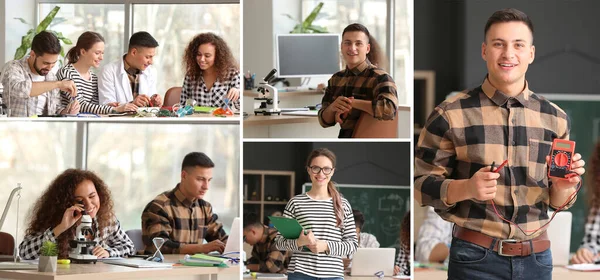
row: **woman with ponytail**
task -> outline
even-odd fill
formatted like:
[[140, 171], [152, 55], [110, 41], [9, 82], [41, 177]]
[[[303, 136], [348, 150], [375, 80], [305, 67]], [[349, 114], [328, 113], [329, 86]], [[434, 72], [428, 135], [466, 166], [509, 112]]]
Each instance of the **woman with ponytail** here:
[[293, 197], [286, 205], [283, 216], [289, 218], [296, 219], [304, 229], [298, 239], [287, 239], [280, 235], [276, 237], [275, 242], [277, 249], [292, 252], [292, 256], [288, 269], [288, 280], [303, 279], [343, 279], [344, 275], [342, 257], [353, 254], [358, 246], [355, 226], [351, 207], [349, 203], [338, 191], [334, 183], [330, 181], [335, 169], [336, 159], [334, 153], [327, 149], [321, 148], [311, 152], [306, 162], [306, 168], [312, 183], [311, 189], [306, 193]]
[[347, 68], [336, 73], [329, 79], [325, 94], [322, 99], [322, 107], [317, 116], [322, 127], [329, 127], [339, 123], [341, 127], [339, 138], [349, 138], [353, 136], [354, 130], [360, 116], [364, 113], [378, 120], [393, 120], [396, 116], [398, 105], [397, 90], [394, 80], [384, 69], [386, 65], [384, 56], [379, 45], [370, 34], [366, 27], [357, 23], [353, 23], [345, 28], [342, 34], [341, 52]]
[[[101, 114], [118, 113], [126, 111], [134, 111], [138, 108], [131, 103], [127, 103], [120, 105], [116, 103], [105, 105], [99, 105], [98, 86], [98, 76], [89, 70], [93, 67], [98, 68], [103, 59], [104, 49], [104, 39], [99, 33], [88, 31], [82, 34], [78, 39], [76, 45], [69, 50], [66, 56], [67, 64], [58, 70], [57, 77], [58, 80], [72, 80], [75, 84], [78, 90], [77, 100], [80, 104], [80, 112], [85, 113]], [[63, 106], [67, 106], [71, 102], [71, 98], [69, 94], [61, 91], [61, 102]]]

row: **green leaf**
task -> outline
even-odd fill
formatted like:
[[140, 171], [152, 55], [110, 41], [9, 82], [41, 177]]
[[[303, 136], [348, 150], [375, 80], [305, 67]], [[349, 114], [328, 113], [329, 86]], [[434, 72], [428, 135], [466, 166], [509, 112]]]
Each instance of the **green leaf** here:
[[289, 14], [281, 14], [283, 15], [295, 21], [296, 22], [300, 22], [295, 18], [293, 17]]
[[29, 25], [29, 23], [22, 18], [13, 18], [18, 20], [25, 24]]
[[60, 9], [60, 7], [59, 6], [55, 6], [50, 12], [40, 23], [37, 27], [36, 30], [36, 34], [47, 29], [47, 28], [50, 24]]
[[320, 12], [320, 11], [324, 4], [323, 2], [320, 2], [312, 11], [302, 24], [304, 29], [308, 29], [307, 28], [312, 25], [312, 23]]
[[19, 60], [24, 57], [29, 47], [22, 45], [16, 50], [14, 58], [15, 60]]
[[65, 57], [64, 47], [62, 46], [61, 45], [60, 55], [61, 57]]
[[315, 32], [313, 33], [328, 33], [328, 31], [325, 27], [310, 25], [312, 26], [307, 27], [308, 30], [311, 30]]
[[290, 33], [298, 34], [299, 33], [304, 33], [302, 28], [302, 24], [297, 24], [294, 28]]
[[67, 21], [67, 19], [62, 17], [56, 17], [58, 18], [54, 18], [54, 19], [49, 26], [50, 27], [51, 27], [55, 26], [59, 24]]

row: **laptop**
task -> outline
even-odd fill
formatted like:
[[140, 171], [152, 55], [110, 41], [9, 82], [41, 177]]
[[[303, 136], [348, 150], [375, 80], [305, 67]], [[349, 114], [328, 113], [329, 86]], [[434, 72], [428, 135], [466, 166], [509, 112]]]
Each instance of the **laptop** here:
[[240, 243], [241, 235], [240, 218], [236, 216], [233, 221], [226, 245], [223, 252], [223, 256], [234, 258], [239, 257], [241, 248]]
[[102, 262], [108, 264], [125, 266], [137, 268], [172, 268], [173, 263], [164, 263], [144, 260], [142, 259], [105, 259], [107, 260], [102, 260]]
[[382, 271], [385, 276], [393, 276], [395, 255], [396, 249], [394, 248], [358, 248], [352, 259], [352, 266], [350, 272], [350, 276], [375, 276], [378, 272]]
[[[565, 266], [569, 264], [572, 218], [572, 213], [564, 211], [557, 213], [547, 229], [548, 236], [551, 243], [551, 249], [554, 266]], [[554, 212], [550, 212], [548, 214], [550, 218]]]

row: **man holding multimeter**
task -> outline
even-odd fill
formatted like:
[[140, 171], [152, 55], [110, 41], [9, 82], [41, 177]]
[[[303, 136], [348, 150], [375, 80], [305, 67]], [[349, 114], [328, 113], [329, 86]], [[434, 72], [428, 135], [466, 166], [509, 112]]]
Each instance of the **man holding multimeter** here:
[[[564, 178], [548, 178], [548, 168], [557, 164], [550, 157], [554, 139], [569, 140], [570, 121], [562, 109], [531, 91], [525, 77], [528, 66], [534, 61], [533, 24], [527, 15], [515, 8], [496, 11], [488, 20], [485, 26], [481, 54], [489, 72], [480, 86], [453, 97], [438, 105], [430, 116], [418, 140], [415, 164], [415, 198], [420, 204], [432, 206], [443, 219], [455, 223], [449, 259], [448, 279], [552, 279], [552, 257], [545, 225], [551, 220], [547, 210], [564, 210], [573, 205], [584, 168], [584, 162], [578, 153], [569, 154]], [[505, 161], [505, 165], [498, 168]]]

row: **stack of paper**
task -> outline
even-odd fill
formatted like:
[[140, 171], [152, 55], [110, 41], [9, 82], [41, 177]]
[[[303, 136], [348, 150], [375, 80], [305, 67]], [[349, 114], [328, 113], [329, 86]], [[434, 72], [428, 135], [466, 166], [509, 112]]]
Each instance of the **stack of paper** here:
[[227, 262], [227, 258], [216, 257], [204, 254], [196, 254], [191, 256], [189, 255], [185, 255], [184, 259], [179, 261], [181, 264], [189, 266], [203, 266], [210, 267], [214, 266], [221, 267], [227, 267], [226, 260]]

